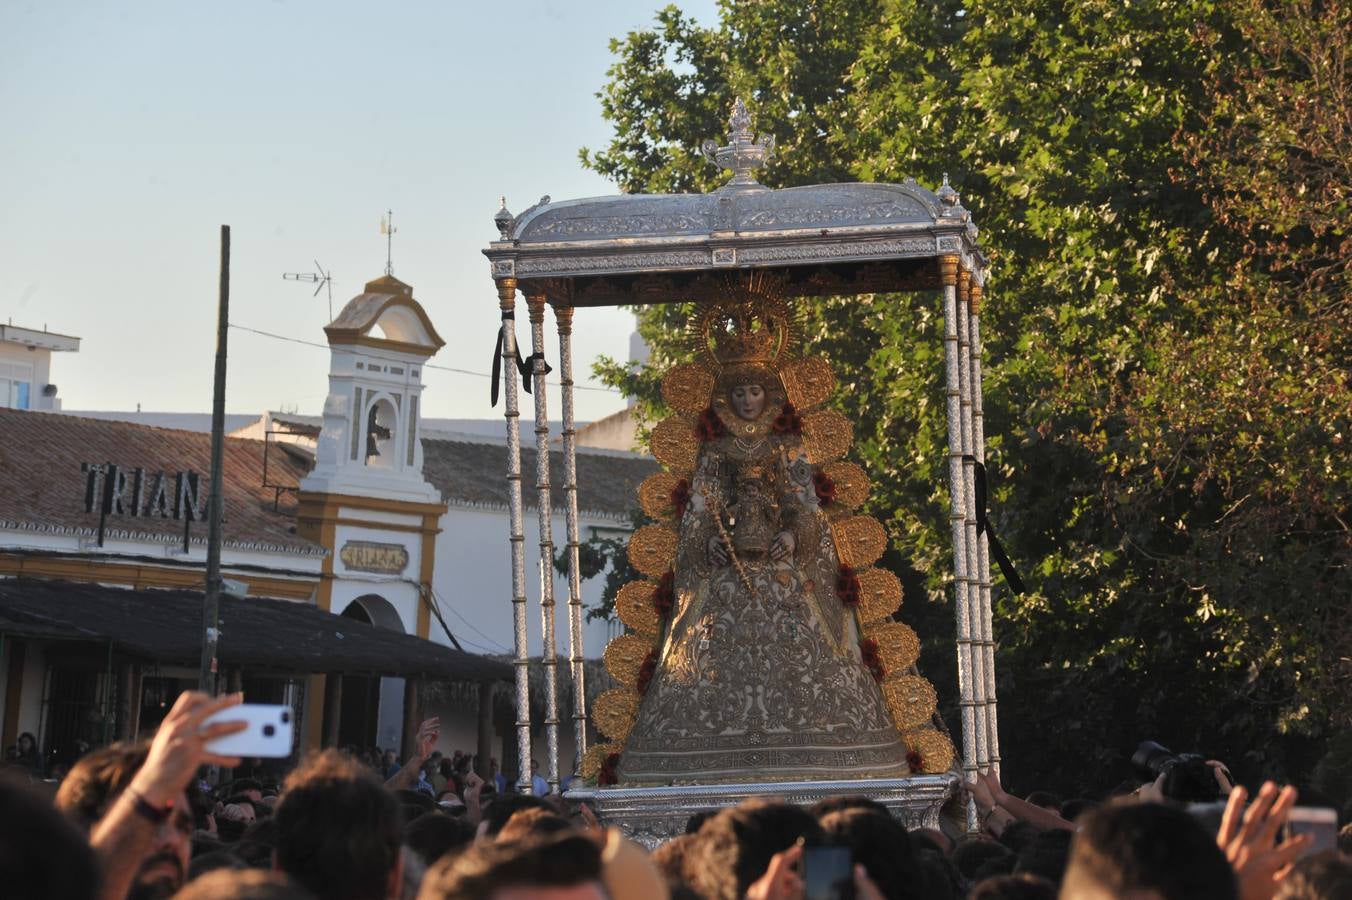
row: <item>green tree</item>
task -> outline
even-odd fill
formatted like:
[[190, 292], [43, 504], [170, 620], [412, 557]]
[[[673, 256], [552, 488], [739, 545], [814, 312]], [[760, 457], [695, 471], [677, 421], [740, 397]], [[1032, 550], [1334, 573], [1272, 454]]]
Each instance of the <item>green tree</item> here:
[[[981, 228], [993, 261], [982, 330], [986, 339], [987, 450], [995, 524], [1033, 590], [1022, 598], [1002, 592], [997, 612], [1003, 751], [1014, 773], [1034, 783], [1084, 790], [1125, 774], [1122, 763], [1138, 739], [1152, 737], [1231, 758], [1247, 774], [1300, 772], [1332, 724], [1347, 726], [1347, 514], [1352, 495], [1345, 449], [1348, 432], [1345, 269], [1326, 263], [1336, 247], [1346, 262], [1347, 103], [1337, 104], [1341, 69], [1299, 57], [1309, 35], [1256, 0], [1233, 7], [1199, 0], [835, 0], [722, 4], [718, 23], [703, 26], [668, 6], [653, 26], [612, 42], [616, 59], [600, 101], [616, 132], [608, 147], [581, 153], [584, 163], [633, 192], [708, 190], [722, 180], [694, 150], [704, 138], [720, 135], [733, 96], [745, 97], [760, 127], [781, 139], [778, 159], [760, 177], [775, 187], [846, 179], [897, 181], [908, 175], [933, 185], [949, 172]], [[939, 308], [932, 295], [847, 297], [813, 305], [808, 312], [808, 343], [835, 363], [839, 406], [857, 422], [855, 454], [876, 484], [871, 511], [890, 525], [895, 560], [912, 590], [902, 615], [914, 624], [931, 625], [922, 662], [953, 710], [951, 624], [940, 628], [950, 574]], [[597, 368], [660, 414], [654, 371], [682, 357], [680, 306], [643, 310], [640, 329], [655, 350], [651, 368], [636, 373], [609, 360]], [[1282, 168], [1298, 159], [1322, 174], [1319, 201], [1290, 202]], [[1346, 12], [1310, 17], [1344, 41], [1325, 41], [1333, 59], [1346, 48]], [[1318, 94], [1320, 105], [1301, 120], [1282, 111], [1292, 99]]]

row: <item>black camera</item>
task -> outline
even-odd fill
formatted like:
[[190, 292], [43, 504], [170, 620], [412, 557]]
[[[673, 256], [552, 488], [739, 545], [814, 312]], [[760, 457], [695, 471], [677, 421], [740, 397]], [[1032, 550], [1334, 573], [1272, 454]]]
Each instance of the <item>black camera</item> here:
[[1211, 803], [1220, 799], [1220, 786], [1212, 770], [1202, 755], [1191, 753], [1176, 754], [1154, 741], [1145, 741], [1140, 744], [1131, 758], [1132, 765], [1141, 780], [1152, 782], [1163, 776], [1161, 783], [1161, 791], [1167, 799], [1185, 803]]

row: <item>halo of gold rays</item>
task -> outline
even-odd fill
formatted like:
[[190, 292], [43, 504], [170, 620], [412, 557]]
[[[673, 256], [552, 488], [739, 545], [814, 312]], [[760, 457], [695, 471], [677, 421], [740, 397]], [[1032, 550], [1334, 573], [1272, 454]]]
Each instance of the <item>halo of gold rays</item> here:
[[603, 658], [606, 669], [617, 682], [626, 687], [632, 688], [636, 685], [640, 669], [649, 652], [654, 648], [653, 640], [635, 634], [618, 636], [611, 640], [604, 651]]
[[880, 558], [887, 548], [887, 537], [882, 525], [874, 518], [867, 516], [852, 516], [833, 522], [831, 526], [834, 542], [839, 559], [842, 564], [857, 570], [870, 566]]
[[948, 771], [953, 767], [956, 757], [956, 751], [950, 739], [935, 728], [930, 727], [909, 730], [903, 733], [902, 737], [908, 748], [919, 754], [921, 758], [922, 771], [926, 774], [940, 774]]
[[661, 383], [661, 393], [666, 404], [677, 412], [696, 417], [707, 407], [715, 386], [715, 375], [707, 366], [697, 363], [688, 363], [674, 366], [664, 376]]
[[853, 510], [862, 504], [867, 498], [871, 485], [870, 479], [860, 466], [849, 462], [836, 462], [822, 467], [822, 471], [830, 478], [835, 487], [835, 496], [833, 505]]
[[853, 426], [847, 418], [837, 411], [829, 409], [819, 409], [803, 415], [803, 436], [810, 462], [820, 466], [841, 458], [848, 452], [853, 440]]
[[699, 441], [695, 434], [693, 422], [683, 418], [674, 416], [663, 420], [653, 427], [650, 437], [650, 448], [654, 457], [672, 473], [678, 475], [686, 475], [694, 469], [698, 457]]
[[834, 385], [834, 374], [829, 363], [821, 357], [813, 356], [792, 360], [780, 368], [780, 375], [789, 400], [800, 412], [808, 410], [824, 402], [829, 398]]
[[650, 519], [675, 521], [675, 510], [672, 503], [672, 492], [683, 478], [670, 472], [659, 472], [645, 479], [638, 488], [640, 506]]
[[676, 532], [660, 525], [650, 524], [641, 527], [634, 532], [630, 539], [628, 547], [628, 555], [630, 562], [640, 573], [654, 578], [659, 577], [672, 567], [677, 554], [678, 538]]
[[661, 626], [658, 614], [652, 603], [652, 593], [659, 586], [656, 582], [645, 580], [629, 582], [620, 588], [616, 596], [615, 606], [617, 614], [623, 624], [639, 635], [654, 637], [659, 634]]
[[619, 743], [607, 742], [591, 745], [584, 754], [580, 763], [580, 773], [585, 780], [594, 781], [600, 773], [601, 768], [606, 758], [613, 754], [622, 753], [623, 745]]
[[873, 639], [878, 644], [880, 658], [886, 672], [899, 672], [913, 666], [918, 660], [920, 652], [920, 641], [915, 631], [909, 626], [901, 622], [888, 621], [865, 627], [863, 636]]
[[632, 688], [622, 687], [608, 690], [599, 695], [593, 704], [592, 715], [593, 722], [601, 733], [615, 742], [622, 744], [627, 738], [636, 720], [640, 698]]
[[884, 696], [895, 723], [900, 730], [905, 731], [917, 728], [929, 722], [937, 706], [937, 695], [933, 686], [929, 681], [918, 675], [902, 675], [887, 678], [882, 685]]
[[860, 622], [866, 625], [889, 618], [900, 607], [903, 597], [902, 585], [896, 575], [884, 569], [868, 568], [856, 573], [860, 583], [860, 600], [858, 608], [858, 615]]
[[[728, 322], [739, 319], [744, 323], [755, 323], [759, 330], [774, 332], [767, 335], [769, 356], [764, 362], [781, 364], [795, 354], [802, 330], [803, 314], [784, 298], [785, 281], [783, 277], [761, 270], [756, 270], [743, 274], [729, 274], [719, 286], [717, 299], [702, 305], [688, 323], [687, 334], [692, 349], [713, 369], [720, 369], [724, 362], [717, 347], [719, 334], [728, 335]], [[750, 336], [743, 330], [742, 338]]]

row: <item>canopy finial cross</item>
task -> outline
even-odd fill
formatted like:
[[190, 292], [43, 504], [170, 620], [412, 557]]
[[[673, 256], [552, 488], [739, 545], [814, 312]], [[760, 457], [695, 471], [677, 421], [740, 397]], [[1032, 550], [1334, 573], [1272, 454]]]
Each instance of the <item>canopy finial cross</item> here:
[[773, 158], [775, 141], [773, 135], [754, 135], [752, 131], [752, 120], [742, 99], [738, 97], [735, 101], [730, 119], [729, 144], [720, 147], [715, 140], [706, 140], [702, 147], [704, 154], [723, 168], [734, 173], [729, 185], [758, 185], [752, 174]]

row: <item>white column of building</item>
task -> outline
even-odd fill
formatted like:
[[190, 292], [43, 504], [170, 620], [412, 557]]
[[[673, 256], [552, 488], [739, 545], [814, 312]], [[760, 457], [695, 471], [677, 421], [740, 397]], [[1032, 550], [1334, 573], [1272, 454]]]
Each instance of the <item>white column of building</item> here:
[[570, 306], [555, 305], [554, 312], [559, 338], [559, 375], [562, 398], [562, 434], [563, 442], [565, 510], [567, 534], [567, 571], [569, 598], [569, 659], [573, 690], [573, 720], [575, 755], [572, 773], [580, 778], [580, 763], [587, 746], [586, 719], [585, 659], [579, 554], [580, 540], [578, 514], [576, 451], [576, 432], [574, 416], [574, 388], [571, 338], [574, 309]]
[[497, 281], [502, 322], [500, 335], [505, 383], [505, 411], [507, 442], [507, 473], [512, 579], [516, 724], [518, 747], [518, 790], [523, 793], [531, 793], [530, 759], [531, 753], [529, 675], [529, 650], [527, 628], [527, 600], [525, 590], [525, 572], [517, 368], [518, 354], [514, 325], [517, 279], [503, 278]]
[[[977, 772], [975, 710], [972, 658], [973, 652], [969, 602], [966, 544], [966, 524], [962, 451], [962, 425], [956, 289], [958, 264], [957, 256], [944, 256], [940, 261], [943, 286], [945, 389], [950, 487], [950, 520], [954, 550], [954, 600], [962, 738], [963, 767], [966, 780], [974, 782]], [[977, 829], [975, 805], [969, 801], [967, 805], [967, 821], [969, 832]]]
[[542, 651], [545, 689], [545, 728], [548, 783], [553, 794], [559, 788], [558, 739], [557, 668], [558, 664], [556, 647], [552, 525], [552, 495], [550, 478], [549, 431], [546, 390], [546, 363], [544, 357], [544, 319], [546, 299], [543, 295], [529, 295], [527, 299], [532, 335], [532, 367], [537, 465], [536, 474], [539, 532], [539, 580], [543, 643]]

